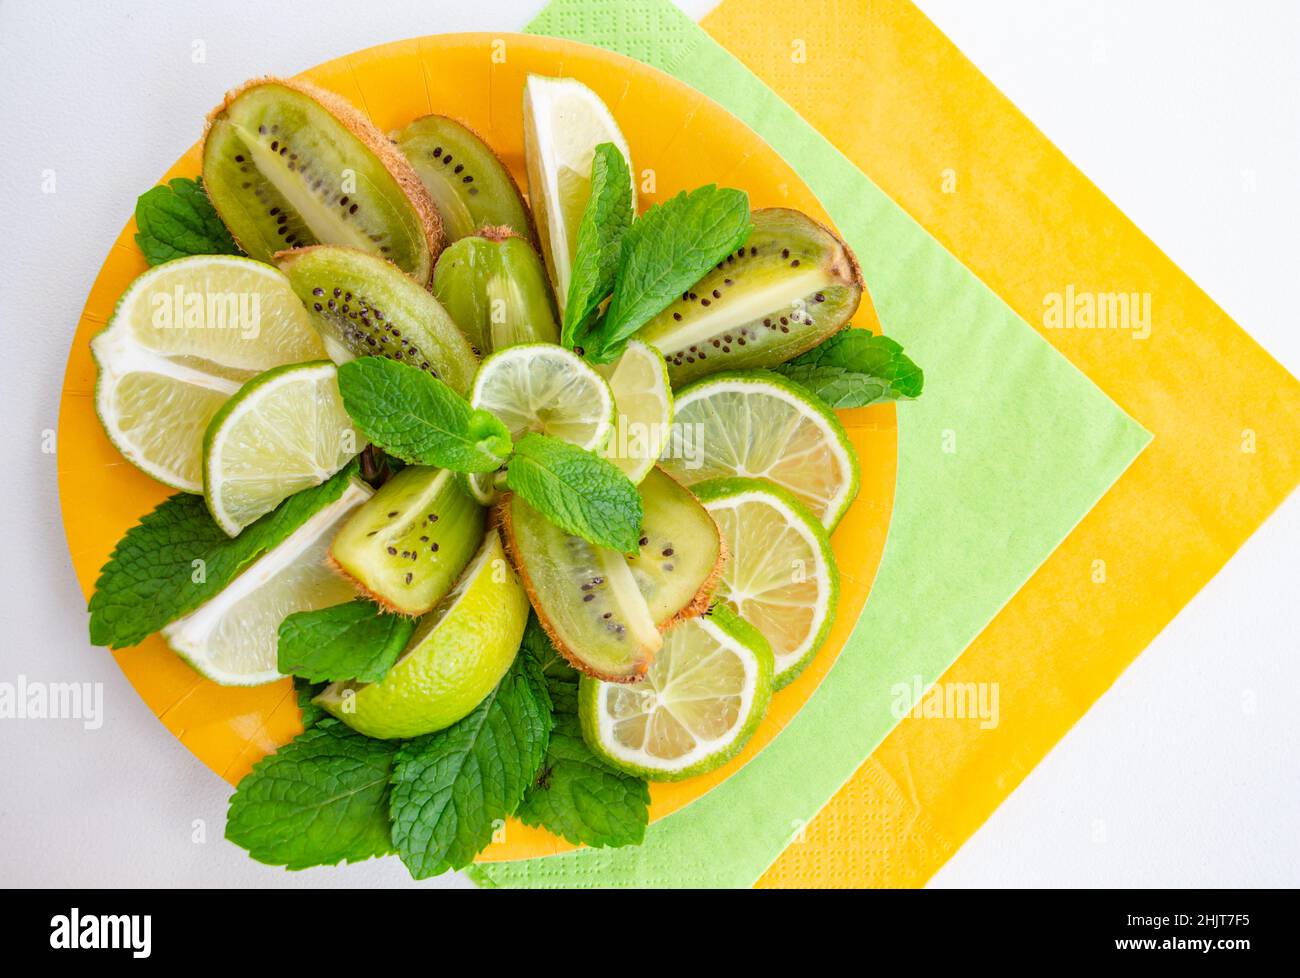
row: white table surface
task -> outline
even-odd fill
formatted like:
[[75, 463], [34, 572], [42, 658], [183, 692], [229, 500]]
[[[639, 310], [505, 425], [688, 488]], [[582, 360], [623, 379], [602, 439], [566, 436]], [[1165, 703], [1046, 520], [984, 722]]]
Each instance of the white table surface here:
[[[258, 865], [221, 838], [228, 790], [154, 720], [105, 652], [91, 648], [56, 503], [55, 458], [41, 451], [44, 431], [54, 428], [68, 342], [92, 278], [138, 195], [198, 135], [201, 117], [226, 88], [254, 74], [287, 73], [383, 40], [446, 31], [519, 28], [543, 4], [537, 0], [462, 5], [433, 0], [376, 0], [360, 9], [352, 0], [229, 0], [221, 4], [56, 0], [0, 0], [0, 291], [6, 352], [0, 359], [1, 445], [8, 464], [0, 529], [13, 557], [0, 563], [0, 678], [103, 683], [104, 723], [93, 732], [74, 720], [0, 720], [0, 881], [16, 885], [167, 886], [410, 885], [396, 859], [294, 874]], [[1300, 335], [1294, 288], [1300, 273], [1300, 113], [1300, 7], [1290, 0], [979, 0], [921, 0], [920, 7], [1154, 240], [1292, 372], [1300, 372]], [[1295, 885], [1300, 882], [1300, 733], [1288, 701], [1300, 684], [1300, 500], [1292, 498], [1169, 627], [935, 878], [933, 886], [1084, 886]], [[700, 17], [713, 3], [688, 0], [683, 9]], [[54, 170], [56, 193], [41, 192], [48, 170]], [[469, 885], [450, 876], [422, 885]], [[205, 63], [191, 60], [196, 42], [205, 46]]]

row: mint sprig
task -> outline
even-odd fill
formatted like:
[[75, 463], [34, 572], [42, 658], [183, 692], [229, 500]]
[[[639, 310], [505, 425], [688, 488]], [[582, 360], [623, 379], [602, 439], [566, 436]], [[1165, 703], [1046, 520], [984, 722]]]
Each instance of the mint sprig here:
[[439, 467], [467, 473], [490, 472], [501, 466], [511, 450], [510, 435], [504, 424], [488, 412], [470, 407], [469, 403], [446, 384], [419, 368], [380, 357], [365, 357], [342, 364], [338, 370], [338, 383], [346, 411], [370, 442], [405, 462]]
[[591, 173], [591, 191], [577, 234], [577, 244], [562, 324], [561, 344], [567, 349], [584, 342], [584, 334], [594, 319], [600, 305], [612, 290], [619, 267], [622, 239], [633, 222], [633, 208], [631, 176], [625, 157], [611, 142], [596, 146]]
[[621, 242], [620, 264], [605, 317], [584, 342], [586, 357], [596, 362], [607, 362], [619, 356], [628, 338], [705, 275], [710, 269], [746, 241], [751, 231], [749, 200], [743, 191], [711, 185], [680, 194], [650, 209], [633, 223]]
[[377, 605], [364, 598], [339, 605], [291, 614], [283, 620], [278, 630], [277, 667], [281, 673], [300, 677], [312, 683], [352, 680], [369, 683], [381, 681], [406, 646], [417, 625], [415, 619], [383, 612]]
[[519, 809], [518, 817], [525, 824], [543, 828], [574, 843], [596, 847], [616, 847], [641, 844], [648, 822], [649, 791], [646, 781], [612, 769], [591, 752], [583, 738], [578, 714], [578, 679], [533, 617], [525, 632], [520, 655], [530, 655], [541, 665], [554, 711], [554, 725], [543, 762]]
[[622, 471], [605, 459], [561, 440], [531, 432], [518, 442], [506, 470], [506, 485], [545, 517], [567, 532], [581, 537], [595, 544], [626, 553], [636, 551], [643, 514], [641, 499], [636, 488]]
[[889, 400], [910, 400], [920, 396], [924, 385], [924, 372], [904, 353], [901, 345], [888, 337], [874, 335], [864, 330], [845, 328], [802, 355], [773, 369], [809, 390], [833, 408], [857, 408]]
[[358, 469], [355, 460], [323, 484], [292, 495], [271, 512], [244, 529], [238, 537], [231, 538], [213, 520], [201, 496], [180, 493], [169, 498], [148, 514], [120, 540], [98, 578], [89, 606], [91, 644], [119, 648], [131, 646], [215, 596], [257, 558], [283, 541], [321, 508], [337, 499]]
[[364, 737], [335, 720], [323, 720], [255, 765], [239, 785], [230, 802], [225, 837], [245, 849], [258, 861], [291, 869], [358, 861], [391, 852], [388, 805], [390, 779], [398, 744]]
[[311, 683], [299, 677], [294, 677], [293, 682], [296, 702], [299, 708], [301, 723], [305, 731], [311, 729], [321, 722], [333, 720], [332, 714], [311, 701], [326, 687], [327, 683]]
[[448, 729], [413, 740], [400, 747], [393, 772], [391, 800], [392, 841], [414, 879], [422, 879], [465, 866], [490, 843], [496, 823], [515, 813], [544, 756], [552, 722], [550, 702], [540, 668], [530, 655], [520, 655], [492, 693], [469, 715]]
[[209, 200], [200, 180], [176, 177], [167, 184], [153, 187], [137, 198], [135, 214], [138, 231], [134, 239], [151, 266], [177, 258], [195, 255], [238, 255], [242, 253]]

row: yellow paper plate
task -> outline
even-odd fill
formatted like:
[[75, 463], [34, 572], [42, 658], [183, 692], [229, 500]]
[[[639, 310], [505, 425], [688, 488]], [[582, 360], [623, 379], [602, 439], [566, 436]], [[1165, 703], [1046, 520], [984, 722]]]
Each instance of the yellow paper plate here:
[[[385, 132], [431, 112], [456, 116], [483, 134], [523, 185], [522, 83], [529, 73], [573, 76], [590, 86], [609, 104], [629, 142], [645, 206], [688, 188], [714, 182], [747, 189], [754, 207], [785, 206], [800, 209], [828, 224], [829, 218], [801, 180], [752, 130], [696, 91], [644, 64], [584, 45], [525, 35], [464, 34], [436, 36], [381, 45], [319, 66], [301, 75], [357, 104]], [[136, 229], [132, 221], [113, 244], [85, 305], [70, 352], [60, 406], [58, 479], [62, 511], [74, 567], [86, 597], [119, 537], [171, 492], [124, 461], [105, 436], [93, 408], [95, 369], [89, 353], [89, 339], [104, 326], [121, 292], [147, 267], [133, 240]], [[717, 772], [681, 783], [652, 786], [651, 821], [687, 805], [735, 772], [791, 720], [823, 679], [856, 622], [879, 564], [892, 509], [897, 459], [897, 428], [892, 404], [840, 414], [862, 464], [862, 488], [832, 539], [842, 577], [839, 612], [826, 647], [802, 676], [775, 697], [767, 716], [745, 751]], [[154, 636], [137, 646], [113, 653], [125, 674], [161, 721], [207, 766], [234, 785], [257, 760], [302, 730], [290, 681], [252, 688], [221, 687], [201, 678]], [[572, 849], [564, 840], [511, 821], [480, 859], [520, 859]], [[197, 143], [167, 173], [165, 179], [200, 172]], [[866, 296], [854, 324], [879, 333], [880, 325]], [[199, 125], [200, 120], [178, 120], [178, 125]]]

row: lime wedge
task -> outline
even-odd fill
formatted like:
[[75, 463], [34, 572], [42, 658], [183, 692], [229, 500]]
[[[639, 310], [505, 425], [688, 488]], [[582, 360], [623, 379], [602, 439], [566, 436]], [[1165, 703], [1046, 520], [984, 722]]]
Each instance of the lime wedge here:
[[766, 712], [772, 691], [773, 653], [761, 634], [721, 604], [705, 617], [690, 619], [669, 629], [649, 671], [641, 681], [633, 684], [608, 683], [585, 676], [580, 680], [579, 709], [584, 736], [590, 748], [606, 762], [623, 771], [655, 781], [683, 780], [715, 769], [738, 754]]
[[828, 530], [833, 529], [858, 492], [859, 464], [844, 430], [833, 412], [804, 390], [772, 373], [731, 372], [712, 375], [676, 393], [673, 431], [660, 464], [671, 476], [688, 485], [716, 478], [736, 476], [767, 479], [791, 493], [812, 511]]
[[635, 340], [629, 342], [620, 360], [596, 368], [609, 383], [615, 401], [616, 413], [615, 429], [603, 454], [623, 471], [634, 484], [639, 484], [654, 466], [666, 443], [673, 414], [673, 401], [666, 364], [662, 355], [652, 347]]
[[791, 495], [765, 480], [721, 479], [692, 487], [717, 524], [730, 555], [715, 597], [731, 604], [745, 620], [759, 630], [771, 645], [775, 659], [775, 684], [778, 689], [790, 682], [810, 662], [828, 635], [838, 600], [838, 574], [826, 533], [814, 516]]
[[277, 668], [278, 628], [288, 614], [332, 606], [357, 597], [352, 583], [326, 566], [326, 557], [330, 541], [349, 516], [373, 494], [369, 487], [354, 478], [336, 501], [324, 506], [278, 546], [262, 556], [213, 599], [162, 629], [167, 644], [207, 678], [222, 685], [248, 686], [270, 682], [280, 678]]
[[[590, 178], [595, 147], [610, 142], [622, 153], [632, 171], [630, 153], [625, 140], [610, 111], [593, 90], [573, 79], [529, 75], [525, 85], [523, 104], [525, 158], [530, 199], [548, 271], [552, 279], [561, 317], [567, 297], [579, 226], [590, 195]], [[635, 213], [635, 181], [633, 177], [633, 209]]]
[[96, 407], [107, 434], [126, 459], [154, 478], [183, 491], [202, 492], [202, 436], [211, 418], [244, 381], [274, 366], [322, 358], [326, 351], [285, 276], [272, 267], [240, 256], [198, 256], [166, 262], [142, 274], [124, 292], [107, 326], [90, 344], [98, 368]]
[[375, 738], [409, 738], [444, 729], [470, 713], [492, 690], [512, 664], [528, 620], [529, 601], [520, 582], [507, 560], [498, 533], [491, 529], [454, 589], [421, 620], [404, 653], [380, 683], [341, 682], [330, 685], [314, 700], [360, 733]]
[[[503, 422], [515, 440], [532, 431], [565, 440], [587, 450], [601, 450], [609, 440], [615, 424], [615, 401], [609, 385], [592, 367], [575, 354], [554, 344], [534, 343], [508, 347], [489, 356], [480, 364], [470, 395], [471, 405], [488, 411]], [[468, 476], [466, 482], [474, 499], [487, 506], [497, 497], [492, 472]]]
[[294, 493], [325, 481], [365, 447], [366, 441], [353, 427], [338, 390], [336, 365], [329, 361], [288, 365], [265, 372], [242, 386], [211, 419], [204, 440], [204, 489], [209, 510], [218, 524], [231, 536], [237, 536], [241, 530]]

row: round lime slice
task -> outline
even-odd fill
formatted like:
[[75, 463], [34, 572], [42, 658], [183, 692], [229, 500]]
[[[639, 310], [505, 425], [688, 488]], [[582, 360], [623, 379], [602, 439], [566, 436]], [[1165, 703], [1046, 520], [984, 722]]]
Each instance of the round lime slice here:
[[690, 619], [669, 629], [648, 673], [638, 683], [609, 683], [583, 676], [580, 683], [579, 710], [585, 740], [595, 753], [617, 769], [655, 781], [675, 781], [704, 774], [726, 763], [742, 749], [765, 714], [772, 693], [773, 653], [761, 634], [720, 604], [708, 616]]
[[809, 663], [824, 642], [833, 621], [838, 597], [838, 573], [825, 530], [810, 512], [789, 493], [764, 480], [721, 479], [692, 487], [718, 526], [729, 554], [715, 597], [732, 605], [745, 620], [758, 629], [771, 645], [775, 660], [775, 684], [778, 689], [790, 682]]
[[[498, 417], [516, 440], [531, 431], [565, 440], [586, 450], [599, 451], [608, 443], [616, 422], [615, 401], [609, 385], [593, 368], [575, 354], [555, 344], [533, 343], [513, 346], [490, 355], [480, 365], [470, 393], [471, 404]], [[497, 496], [493, 473], [478, 473], [467, 476], [466, 483], [474, 499], [488, 506]]]
[[787, 490], [808, 507], [828, 530], [833, 529], [859, 490], [858, 460], [836, 415], [804, 390], [774, 374], [750, 371], [714, 374], [676, 393], [673, 431], [660, 463], [671, 476], [688, 485], [720, 477], [764, 478]]
[[208, 507], [217, 523], [232, 537], [293, 493], [324, 482], [366, 446], [366, 440], [356, 431], [343, 406], [337, 383], [337, 367], [330, 361], [281, 366], [253, 378], [222, 406], [209, 424], [204, 440], [204, 490]]

